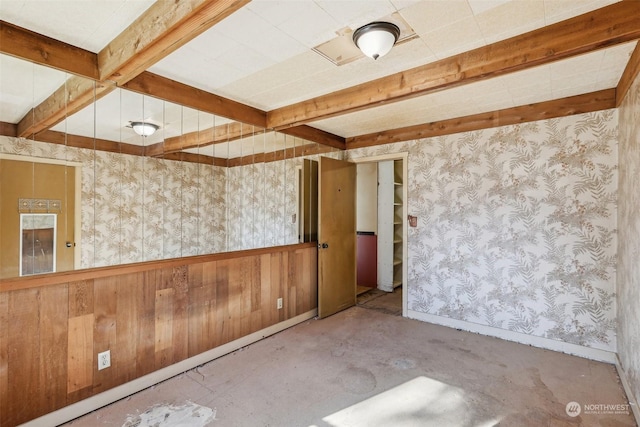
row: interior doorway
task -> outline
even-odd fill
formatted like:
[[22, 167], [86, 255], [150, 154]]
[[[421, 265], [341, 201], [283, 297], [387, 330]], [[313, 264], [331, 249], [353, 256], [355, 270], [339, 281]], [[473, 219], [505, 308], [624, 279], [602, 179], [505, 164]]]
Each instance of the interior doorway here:
[[[339, 211], [333, 201], [329, 203], [330, 208], [323, 214], [318, 205], [321, 199], [322, 175], [316, 161], [305, 161], [298, 171], [298, 208], [299, 242], [315, 241], [318, 245], [319, 271], [319, 307], [322, 293], [328, 300], [337, 299], [340, 294], [352, 302], [339, 304], [338, 310], [328, 310], [321, 317], [359, 302], [364, 306], [379, 308], [392, 314], [407, 316], [406, 284], [407, 280], [407, 152], [388, 155], [356, 159], [351, 161], [355, 165], [353, 177], [334, 179], [332, 184], [336, 184], [333, 197], [343, 198], [342, 186], [353, 181], [354, 187], [352, 203], [355, 211], [353, 233], [347, 240], [343, 229], [336, 242], [325, 242], [319, 231], [324, 220], [326, 229], [328, 225], [343, 223], [351, 214], [335, 214]], [[328, 280], [340, 284], [339, 289], [321, 289], [324, 276], [321, 270], [334, 271], [353, 270], [353, 279]], [[340, 247], [352, 238], [354, 242], [352, 263], [344, 265], [352, 250]], [[338, 255], [330, 264], [320, 262], [328, 252]], [[331, 158], [324, 162], [335, 162]]]
[[81, 164], [57, 160], [0, 154], [0, 193], [3, 199], [0, 208], [0, 277], [5, 278], [72, 270], [80, 267], [81, 193]]
[[352, 160], [357, 164], [357, 225], [357, 304], [367, 308], [373, 308], [393, 314], [406, 316], [407, 308], [406, 288], [407, 278], [407, 152]]

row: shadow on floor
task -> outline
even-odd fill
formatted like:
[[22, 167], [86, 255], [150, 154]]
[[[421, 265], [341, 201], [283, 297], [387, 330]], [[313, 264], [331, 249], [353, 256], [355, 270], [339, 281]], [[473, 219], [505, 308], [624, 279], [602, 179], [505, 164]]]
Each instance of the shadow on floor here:
[[398, 287], [392, 292], [386, 292], [374, 288], [357, 296], [357, 305], [360, 307], [379, 311], [396, 316], [402, 316], [402, 287]]

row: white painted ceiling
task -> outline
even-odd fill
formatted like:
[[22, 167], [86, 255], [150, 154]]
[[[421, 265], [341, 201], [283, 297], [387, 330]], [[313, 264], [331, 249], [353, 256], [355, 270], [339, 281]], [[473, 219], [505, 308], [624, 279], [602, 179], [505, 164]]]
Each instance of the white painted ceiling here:
[[[254, 0], [241, 9], [151, 67], [151, 72], [263, 110], [268, 111], [428, 63], [555, 23], [616, 2], [611, 0]], [[637, 42], [632, 42], [531, 69], [396, 103], [314, 122], [309, 125], [344, 137], [348, 137], [549, 100], [615, 87]], [[54, 130], [140, 145], [158, 142], [165, 138], [195, 131], [203, 132], [229, 120], [123, 90], [117, 90], [55, 126]], [[97, 53], [153, 3], [149, 0], [63, 1], [1, 0], [0, 19]], [[413, 28], [418, 37], [394, 47], [388, 55], [376, 61], [363, 57], [338, 67], [311, 49], [332, 39], [342, 32], [397, 13]], [[68, 78], [67, 74], [0, 54], [0, 121], [16, 123], [35, 105], [45, 99]], [[252, 127], [247, 126], [247, 140], [190, 151], [222, 157], [232, 157], [305, 144], [302, 140], [273, 133], [255, 135]], [[143, 119], [158, 122], [162, 129], [151, 138], [136, 137], [128, 126], [129, 122]]]

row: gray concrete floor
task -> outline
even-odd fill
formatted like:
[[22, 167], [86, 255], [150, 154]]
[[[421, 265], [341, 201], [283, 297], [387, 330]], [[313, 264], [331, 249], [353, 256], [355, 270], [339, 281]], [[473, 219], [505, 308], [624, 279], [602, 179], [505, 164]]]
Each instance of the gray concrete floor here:
[[[474, 427], [497, 426], [636, 426], [632, 415], [611, 413], [588, 405], [626, 405], [627, 401], [614, 366], [528, 346], [403, 318], [379, 308], [370, 309], [361, 304], [323, 320], [311, 320], [164, 382], [69, 423], [72, 427], [95, 426], [301, 426], [305, 427], [388, 426], [455, 426]], [[574, 418], [567, 415], [566, 408], [571, 401], [581, 405], [582, 413]]]
[[391, 293], [375, 289], [370, 290], [365, 293], [358, 295], [357, 300], [357, 305], [366, 308], [374, 309], [389, 314], [400, 316], [402, 315], [402, 287], [398, 287]]

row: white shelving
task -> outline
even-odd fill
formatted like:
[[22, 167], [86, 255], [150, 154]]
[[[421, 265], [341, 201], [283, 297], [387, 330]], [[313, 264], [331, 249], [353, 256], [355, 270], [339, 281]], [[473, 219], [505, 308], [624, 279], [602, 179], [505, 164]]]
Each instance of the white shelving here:
[[403, 173], [402, 160], [379, 161], [378, 168], [378, 288], [389, 292], [402, 284], [403, 262], [403, 184], [402, 179]]

